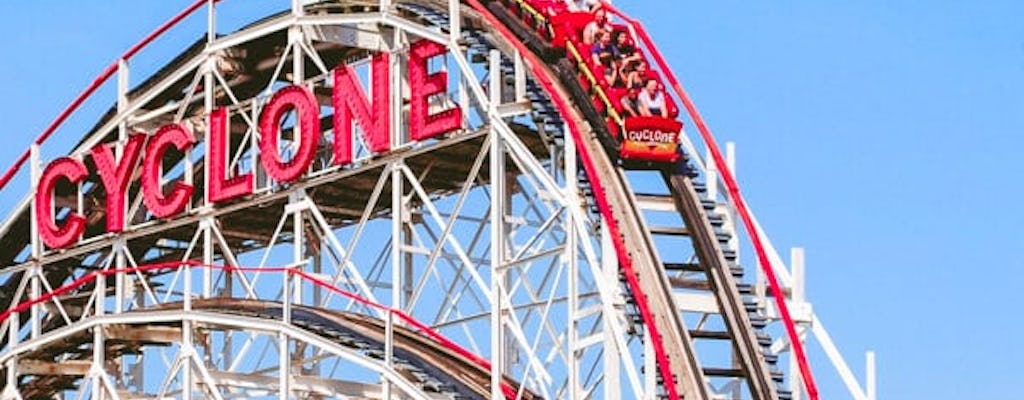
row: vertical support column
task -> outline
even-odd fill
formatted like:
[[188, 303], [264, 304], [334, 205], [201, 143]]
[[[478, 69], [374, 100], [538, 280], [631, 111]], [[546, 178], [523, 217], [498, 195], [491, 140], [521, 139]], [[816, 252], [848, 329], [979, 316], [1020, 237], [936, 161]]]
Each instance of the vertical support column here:
[[[304, 217], [303, 213], [308, 204], [305, 192], [300, 190], [289, 195], [289, 207], [292, 211], [293, 223], [292, 231], [293, 241], [293, 268], [302, 270], [304, 263]], [[282, 332], [279, 336], [279, 359], [280, 399], [285, 400], [289, 398], [291, 386], [291, 370], [292, 356], [289, 336]], [[284, 272], [284, 292], [283, 297], [284, 307], [283, 320], [285, 324], [291, 324], [291, 312], [293, 303], [301, 303], [303, 299], [302, 280], [290, 273]]]
[[[203, 64], [203, 87], [204, 105], [206, 116], [206, 124], [207, 128], [206, 143], [207, 151], [210, 150], [209, 145], [212, 141], [212, 130], [208, 128], [212, 126], [210, 117], [216, 105], [214, 102], [214, 88], [215, 80], [212, 74], [215, 67], [215, 59], [210, 55]], [[204, 193], [204, 199], [203, 206], [204, 208], [212, 206], [210, 185], [206, 183]], [[204, 182], [212, 182], [212, 177], [208, 166], [204, 168]], [[205, 161], [209, 161], [208, 154]]]
[[866, 351], [866, 376], [865, 381], [867, 400], [876, 400], [877, 398], [876, 366], [875, 353], [874, 351]]
[[[182, 400], [191, 400], [194, 383], [192, 361], [195, 353], [192, 332], [193, 322], [187, 319], [182, 320], [182, 372], [183, 376], [182, 385]], [[207, 129], [206, 148], [207, 153], [211, 142], [212, 131], [209, 117], [216, 106], [214, 102], [214, 86], [216, 82], [213, 72], [216, 67], [216, 61], [213, 56], [208, 56], [203, 65], [203, 86], [204, 106], [207, 117], [206, 122]], [[203, 232], [203, 261], [205, 265], [203, 269], [203, 297], [210, 298], [212, 282], [212, 251], [213, 233], [210, 228], [211, 220], [207, 218], [200, 221], [199, 227]], [[216, 0], [207, 0], [207, 44], [211, 44], [216, 38]], [[192, 283], [191, 265], [185, 265], [184, 299], [183, 304], [186, 316], [191, 311]], [[202, 207], [207, 208], [212, 206], [209, 185], [211, 178], [209, 164], [203, 167], [205, 187]], [[191, 148], [186, 154], [186, 183], [192, 184]], [[207, 154], [206, 161], [210, 160]]]
[[[394, 335], [394, 314], [392, 311], [388, 311], [386, 315], [385, 328], [385, 365], [389, 370], [393, 370], [394, 362], [393, 363], [394, 351], [394, 347], [393, 343]], [[389, 400], [394, 398], [392, 390], [393, 391], [390, 379], [385, 378], [383, 384], [383, 400]]]
[[126, 273], [124, 272], [127, 266], [127, 262], [125, 253], [127, 249], [123, 238], [116, 238], [111, 248], [113, 253], [115, 274], [115, 296], [114, 313], [119, 314], [125, 311], [124, 306], [129, 296], [126, 286], [128, 277]]
[[[302, 48], [300, 44], [304, 39], [302, 29], [298, 24], [290, 27], [288, 32], [289, 38], [289, 43], [292, 43], [293, 59], [292, 83], [298, 85], [304, 81], [304, 70], [305, 62]], [[304, 12], [302, 6], [302, 0], [292, 0], [292, 15], [296, 17], [301, 17]], [[295, 135], [298, 141], [299, 135]]]
[[[412, 305], [409, 303], [413, 296], [414, 292], [414, 258], [412, 252], [404, 251], [404, 269], [401, 282], [404, 288], [403, 301], [404, 309], [411, 312]], [[413, 230], [407, 225], [403, 227], [403, 234], [404, 244], [406, 249], [411, 248], [413, 244]], [[411, 214], [405, 213], [406, 218]]]
[[[16, 355], [11, 357], [6, 366], [7, 377], [5, 392], [11, 391], [15, 391], [18, 386], [18, 368], [19, 360]], [[8, 347], [12, 348], [20, 343], [20, 339], [19, 333], [20, 329], [20, 313], [12, 313], [9, 318], [8, 343]]]
[[283, 332], [278, 334], [278, 338], [279, 342], [278, 346], [280, 351], [279, 358], [279, 400], [288, 400], [290, 392], [290, 358], [289, 341], [287, 335]]
[[[203, 249], [203, 262], [202, 275], [203, 277], [201, 298], [208, 299], [213, 297], [213, 287], [214, 283], [212, 266], [214, 262], [214, 236], [213, 227], [214, 221], [213, 217], [205, 217], [199, 222], [199, 227], [202, 231]], [[205, 349], [204, 354], [204, 361], [210, 365], [213, 361], [213, 353], [215, 350], [212, 345], [212, 338], [208, 335], [200, 335], [203, 341], [202, 345]]]
[[212, 230], [213, 221], [212, 217], [204, 217], [199, 224], [202, 231], [203, 249], [203, 262], [206, 267], [203, 270], [203, 277], [202, 298], [208, 298], [212, 297], [213, 287], [213, 269], [209, 266], [212, 266], [214, 261], [214, 234]]
[[[799, 314], [796, 317], [798, 325], [804, 309], [803, 305], [805, 297], [804, 291], [805, 265], [804, 248], [794, 247], [790, 253], [790, 265], [792, 277], [791, 282], [791, 294], [788, 300], [791, 305], [791, 309], [797, 310]], [[795, 352], [791, 350], [789, 356], [789, 384], [792, 395], [792, 400], [800, 400], [803, 396], [803, 384]], [[804, 342], [806, 328], [802, 326], [798, 326], [799, 337], [801, 344]], [[792, 349], [793, 344], [790, 344], [790, 349]]]
[[216, 38], [216, 4], [217, 0], [207, 0], [207, 44], [212, 43]]
[[450, 41], [451, 48], [458, 48], [457, 43], [461, 36], [461, 23], [460, 0], [448, 0]]
[[[29, 207], [30, 211], [30, 232], [31, 236], [30, 248], [32, 259], [31, 267], [27, 271], [30, 287], [30, 299], [34, 300], [40, 297], [41, 293], [40, 282], [40, 267], [38, 262], [42, 254], [43, 246], [40, 240], [38, 229], [38, 217], [36, 214], [35, 207]], [[35, 193], [42, 174], [40, 168], [41, 164], [39, 147], [37, 144], [33, 144], [30, 149], [31, 177], [31, 193]], [[40, 304], [32, 304], [30, 311], [30, 316], [31, 338], [37, 338], [41, 333], [40, 308]], [[13, 304], [17, 304], [18, 299], [14, 299]], [[17, 335], [12, 335], [12, 341], [17, 340], [13, 337]]]
[[[91, 396], [92, 400], [101, 400], [103, 388], [102, 381], [102, 377], [105, 360], [105, 343], [102, 326], [97, 326], [93, 328], [93, 357], [90, 370], [91, 387], [92, 385]], [[94, 313], [96, 318], [102, 318], [105, 313], [105, 303], [106, 283], [105, 276], [97, 271], [95, 291], [96, 289], [96, 297]]]
[[[401, 166], [401, 160], [391, 163], [391, 201], [392, 215], [391, 238], [392, 296], [392, 308], [403, 310], [402, 296], [403, 279], [402, 250], [403, 242], [403, 230], [405, 214], [402, 201], [403, 191], [403, 184]], [[404, 277], [408, 280], [412, 277]]]
[[[304, 222], [305, 219], [303, 213], [306, 209], [305, 204], [307, 200], [304, 191], [300, 189], [299, 191], [294, 192], [289, 195], [289, 202], [293, 212], [292, 216], [293, 218], [293, 266], [297, 269], [303, 269], [304, 261], [304, 252], [305, 244], [303, 232]], [[290, 301], [298, 303], [302, 303], [302, 290], [301, 281], [297, 280], [293, 283], [294, 289]]]
[[[387, 94], [389, 101], [390, 113], [391, 145], [392, 149], [401, 148], [407, 141], [407, 135], [403, 129], [403, 118], [404, 92], [408, 90], [407, 74], [403, 73], [403, 64], [407, 64], [407, 57], [391, 56], [389, 60], [389, 75], [390, 83], [388, 87], [391, 92]], [[408, 44], [405, 40], [406, 36], [403, 30], [395, 27], [389, 51], [396, 52], [402, 49], [408, 49]], [[368, 89], [374, 101], [379, 101], [376, 93], [372, 93], [375, 86], [373, 82], [373, 74], [369, 73], [367, 77], [369, 81]]]
[[799, 247], [795, 247], [791, 249], [790, 262], [792, 278], [791, 283], [791, 293], [790, 300], [794, 305], [794, 307], [798, 307], [802, 310], [802, 306], [806, 299], [805, 292], [805, 256], [804, 249]]
[[[505, 331], [503, 321], [503, 312], [502, 283], [504, 279], [503, 266], [503, 261], [505, 257], [505, 231], [504, 220], [505, 198], [505, 175], [504, 143], [496, 131], [492, 130], [490, 146], [490, 178], [492, 185], [490, 203], [491, 243], [491, 280], [490, 284], [491, 300], [491, 399], [503, 398], [501, 386], [505, 363]], [[496, 51], [491, 51], [491, 64], [492, 68], [496, 65], [501, 54]], [[494, 111], [495, 103], [491, 103], [491, 111]], [[496, 93], [492, 90], [492, 99]], [[492, 77], [492, 89], [494, 85]]]
[[183, 310], [186, 317], [182, 321], [182, 342], [178, 359], [182, 363], [181, 368], [182, 378], [182, 400], [192, 400], [192, 388], [194, 387], [192, 355], [195, 354], [192, 331], [193, 323], [188, 317], [192, 309], [192, 267], [189, 263], [184, 265], [183, 302]]
[[[279, 393], [279, 400], [285, 400], [289, 399], [291, 379], [291, 357], [288, 336], [283, 332], [278, 333]], [[283, 308], [282, 319], [283, 323], [287, 325], [291, 323], [291, 315], [292, 295], [291, 290], [293, 283], [292, 274], [287, 271], [282, 273], [283, 286], [282, 284], [283, 292], [282, 300]], [[295, 211], [296, 216], [302, 211]], [[296, 241], [302, 240], [297, 238]]]
[[[258, 132], [255, 128], [250, 128], [249, 135], [251, 135], [250, 146], [250, 163], [253, 177], [252, 182], [252, 189], [253, 193], [260, 193], [261, 187], [265, 188], [270, 186], [268, 177], [265, 171], [261, 169], [261, 165], [259, 160], [260, 148], [259, 140], [256, 136]], [[253, 121], [259, 121], [259, 115], [260, 107], [254, 104], [250, 107], [251, 111], [250, 119]]]
[[499, 50], [490, 50], [488, 59], [489, 61], [489, 79], [488, 88], [490, 107], [489, 112], [496, 113], [497, 106], [501, 104], [502, 95], [501, 94], [502, 85], [501, 72], [501, 54]]
[[[580, 398], [578, 343], [578, 325], [579, 293], [578, 282], [580, 278], [577, 251], [577, 233], [575, 225], [576, 221], [574, 212], [578, 205], [578, 193], [575, 180], [576, 174], [576, 158], [575, 145], [571, 139], [571, 135], [566, 135], [566, 139], [563, 153], [564, 181], [563, 195], [570, 201], [565, 212], [563, 227], [566, 239], [563, 260], [567, 265], [568, 269], [567, 280], [568, 289], [567, 348], [570, 359], [568, 363], [568, 399], [574, 399]], [[517, 54], [517, 72], [521, 60]]]
[[[289, 195], [289, 204], [293, 209], [293, 268], [299, 269], [303, 268], [304, 247], [305, 247], [303, 230], [304, 222], [303, 211], [306, 207], [299, 207], [299, 204], [308, 201], [304, 191], [300, 190]], [[305, 61], [301, 44], [305, 39], [301, 26], [296, 25], [289, 28], [288, 36], [293, 52], [292, 75], [291, 82], [296, 85], [302, 85], [305, 79], [304, 69]], [[292, 357], [288, 335], [282, 332], [279, 336], [280, 389], [279, 398], [285, 400], [289, 398], [291, 386], [291, 365]], [[291, 302], [299, 303], [303, 301], [302, 280], [286, 272], [284, 276], [286, 289], [283, 301], [285, 305], [284, 320], [286, 325], [291, 323]], [[304, 13], [302, 0], [292, 0], [292, 16], [301, 17]], [[301, 138], [298, 131], [301, 121], [296, 122], [293, 136], [297, 142], [297, 146], [301, 146]], [[294, 288], [293, 294], [288, 292], [290, 288]]]
[[514, 63], [515, 85], [515, 101], [526, 101], [526, 68], [522, 56], [517, 50], [514, 54]]
[[[120, 313], [124, 311], [124, 305], [128, 292], [126, 288], [128, 276], [123, 272], [126, 264], [123, 246], [120, 245], [123, 241], [116, 241], [112, 247], [114, 254], [114, 265], [116, 270], [115, 277], [115, 313]], [[118, 59], [118, 86], [117, 108], [119, 114], [125, 112], [128, 106], [129, 78], [129, 70], [127, 60]], [[127, 117], [118, 124], [118, 141], [115, 147], [115, 155], [119, 163], [124, 154], [124, 147], [127, 143], [128, 133]], [[122, 215], [122, 220], [130, 225], [131, 220], [128, 214], [130, 201], [119, 211]]]
[[[118, 112], [120, 113], [125, 111], [128, 105], [129, 81], [129, 70], [127, 60], [123, 59], [118, 59], [118, 91], [117, 104]], [[119, 142], [123, 143], [127, 137], [127, 119], [122, 119], [122, 121], [119, 125]], [[115, 150], [119, 159], [122, 154], [123, 149], [119, 147]]]
[[718, 196], [718, 189], [719, 185], [718, 178], [718, 167], [709, 148], [708, 147], [705, 157], [706, 163], [705, 180], [707, 191], [706, 195], [708, 199], [715, 200]]
[[[604, 351], [605, 398], [609, 399], [622, 398], [623, 394], [621, 386], [620, 359], [614, 355], [619, 351], [613, 334], [613, 326], [616, 322], [617, 315], [603, 315], [605, 338], [603, 345]], [[608, 286], [615, 289], [616, 308], [621, 306], [621, 300], [618, 281], [618, 264], [615, 251], [606, 221], [601, 218], [600, 227], [601, 269], [603, 276], [596, 277], [596, 279], [603, 279], [614, 283]], [[647, 370], [648, 374], [657, 372]]]
[[[412, 287], [412, 279], [411, 262], [403, 262], [403, 238], [411, 239], [411, 235], [406, 236], [404, 226], [407, 215], [403, 205], [404, 187], [403, 175], [401, 169], [405, 163], [400, 158], [390, 164], [391, 198], [391, 244], [392, 294], [391, 305], [394, 310], [406, 310], [402, 301], [408, 301], [411, 297], [405, 286]], [[406, 141], [403, 132], [403, 115], [404, 93], [409, 84], [402, 72], [402, 63], [405, 57], [389, 57], [389, 63], [391, 84], [389, 86], [391, 93], [387, 94], [391, 107], [391, 124], [390, 122], [392, 148], [402, 147]], [[393, 33], [392, 50], [408, 49], [405, 32], [396, 28]], [[390, 381], [385, 381], [385, 394], [391, 394]], [[392, 346], [390, 335], [385, 346]], [[390, 311], [387, 318], [393, 323]], [[371, 91], [375, 85], [371, 81], [370, 87]], [[378, 99], [377, 94], [373, 93], [373, 98]], [[372, 74], [368, 74], [372, 80]]]

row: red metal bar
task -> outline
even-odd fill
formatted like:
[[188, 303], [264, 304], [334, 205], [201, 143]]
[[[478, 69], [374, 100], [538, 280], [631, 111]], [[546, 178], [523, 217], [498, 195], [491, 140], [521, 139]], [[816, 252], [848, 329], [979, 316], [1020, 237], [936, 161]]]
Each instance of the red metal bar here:
[[785, 301], [785, 297], [763, 244], [762, 239], [756, 230], [752, 216], [742, 196], [737, 182], [731, 172], [713, 136], [696, 107], [671, 70], [640, 22], [630, 18], [610, 4], [605, 3], [604, 7], [632, 25], [661, 70], [684, 105], [710, 151], [713, 159], [721, 174], [724, 183], [750, 237], [760, 265], [769, 284], [776, 306], [779, 311], [799, 367], [805, 388], [811, 400], [819, 400], [819, 395], [804, 349]]
[[[655, 354], [655, 358], [669, 398], [678, 400], [679, 396], [672, 373], [670, 362], [661, 336], [648, 303], [642, 291], [625, 243], [620, 230], [606, 198], [604, 188], [590, 154], [583, 146], [576, 148], [594, 192], [594, 196], [597, 201], [599, 209], [609, 229], [609, 235], [612, 239], [618, 260], [633, 294], [642, 318], [648, 331]], [[561, 113], [567, 116], [570, 112], [571, 106], [566, 99], [556, 95], [555, 85], [542, 71], [547, 65], [534, 54], [492, 14], [476, 0], [467, 0], [502, 36], [505, 40], [513, 45], [523, 57], [535, 78], [546, 90]], [[577, 123], [571, 118], [564, 118], [576, 143], [581, 143], [585, 140]]]
[[[128, 60], [168, 30], [179, 23], [203, 5], [211, 0], [197, 0], [188, 7], [167, 21], [130, 48], [98, 75], [89, 86], [78, 95], [45, 129], [34, 141], [33, 145], [41, 145], [64, 123], [66, 119], [78, 109], [82, 103], [94, 94], [118, 69], [118, 65], [121, 60]], [[31, 149], [26, 149], [17, 159], [13, 165], [7, 169], [0, 179], [0, 190], [1, 192], [29, 158]], [[222, 0], [213, 0], [214, 4]]]

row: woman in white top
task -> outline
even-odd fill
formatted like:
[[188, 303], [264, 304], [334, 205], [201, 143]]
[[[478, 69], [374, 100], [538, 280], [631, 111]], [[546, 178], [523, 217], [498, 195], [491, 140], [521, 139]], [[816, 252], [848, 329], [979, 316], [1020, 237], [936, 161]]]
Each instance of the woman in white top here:
[[658, 81], [650, 77], [646, 82], [645, 86], [638, 97], [639, 106], [641, 115], [646, 116], [653, 116], [668, 117], [667, 107], [665, 105], [665, 97], [662, 91], [658, 87]]

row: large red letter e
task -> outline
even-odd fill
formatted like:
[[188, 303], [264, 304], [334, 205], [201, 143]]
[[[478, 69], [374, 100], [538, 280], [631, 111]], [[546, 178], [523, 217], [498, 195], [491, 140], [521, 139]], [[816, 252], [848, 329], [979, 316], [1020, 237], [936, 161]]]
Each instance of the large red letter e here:
[[410, 106], [410, 137], [414, 140], [424, 140], [461, 128], [461, 110], [457, 107], [434, 114], [429, 114], [429, 97], [438, 94], [444, 94], [447, 89], [447, 75], [444, 71], [428, 74], [428, 60], [432, 57], [445, 54], [446, 49], [443, 45], [424, 39], [412, 44], [410, 49], [409, 60]]

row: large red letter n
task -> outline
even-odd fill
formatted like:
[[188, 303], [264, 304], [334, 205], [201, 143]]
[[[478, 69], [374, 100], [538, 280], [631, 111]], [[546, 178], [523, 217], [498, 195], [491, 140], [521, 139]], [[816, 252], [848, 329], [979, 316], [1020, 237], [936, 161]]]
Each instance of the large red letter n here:
[[361, 129], [363, 137], [371, 151], [378, 153], [390, 151], [390, 107], [389, 100], [390, 88], [389, 57], [388, 53], [377, 53], [372, 57], [371, 72], [373, 103], [369, 101], [365, 92], [360, 84], [353, 68], [347, 65], [339, 66], [334, 70], [334, 86], [332, 96], [334, 111], [334, 164], [343, 165], [351, 162], [353, 155], [353, 139], [352, 128], [353, 116]]

